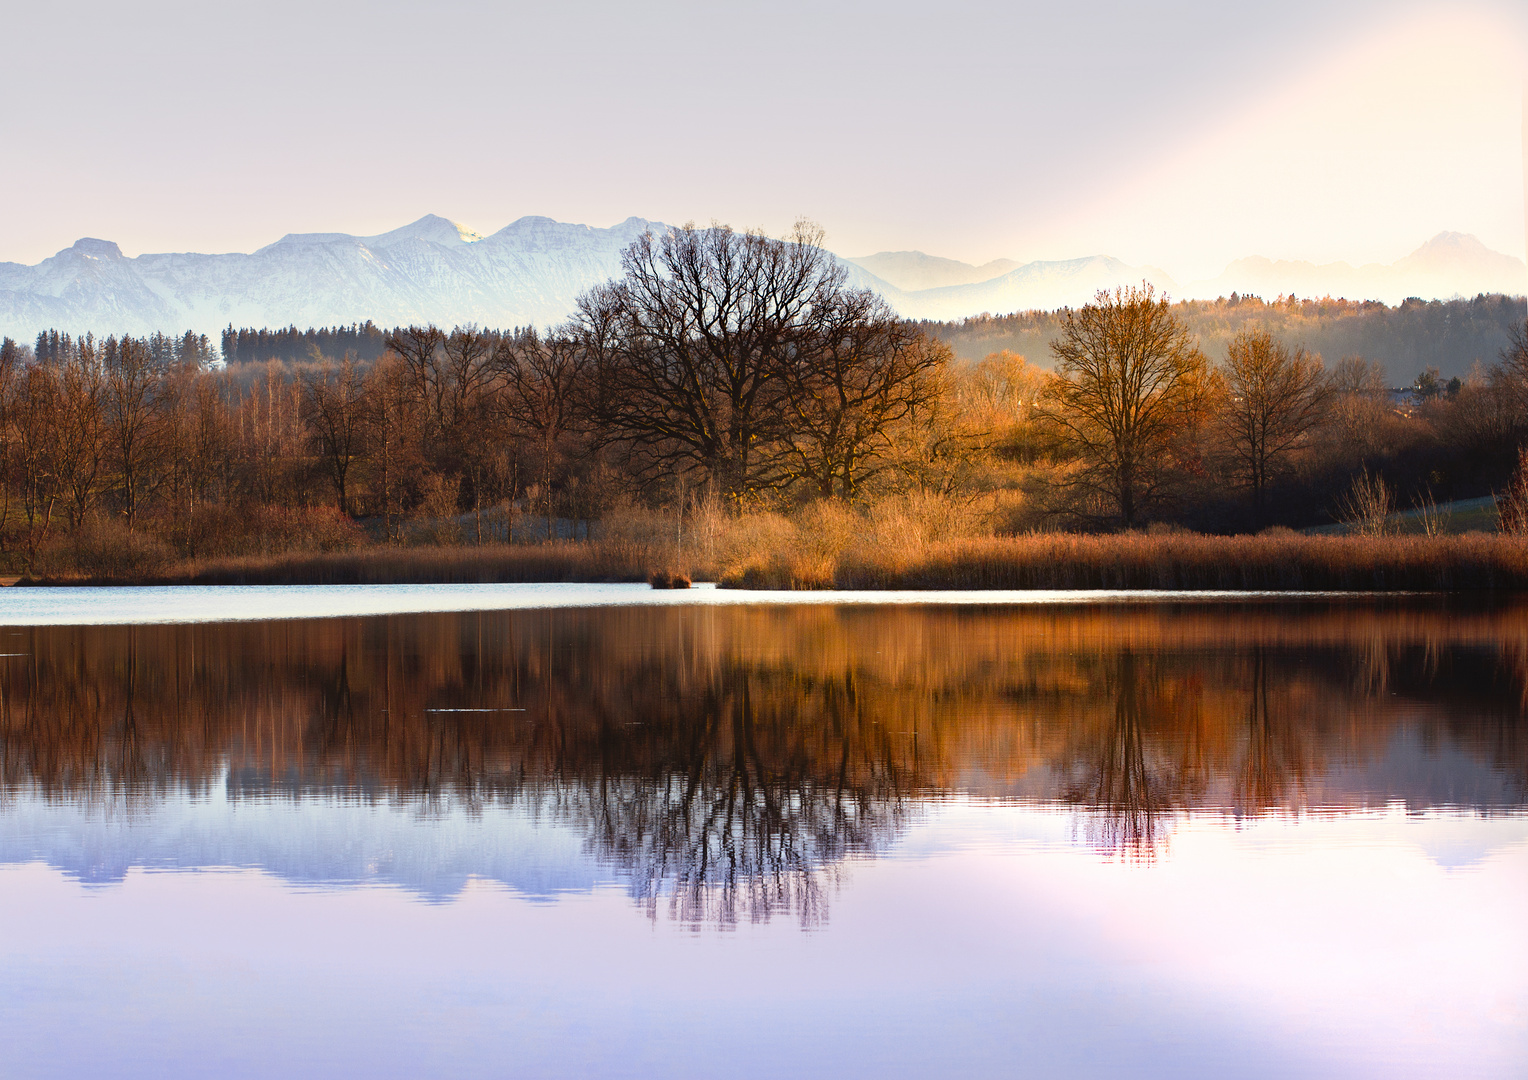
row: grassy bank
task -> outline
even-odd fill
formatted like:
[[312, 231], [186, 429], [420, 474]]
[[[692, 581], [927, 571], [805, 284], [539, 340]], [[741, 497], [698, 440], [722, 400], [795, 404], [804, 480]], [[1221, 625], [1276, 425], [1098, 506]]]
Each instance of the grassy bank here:
[[621, 541], [568, 542], [526, 546], [378, 548], [179, 563], [156, 573], [52, 577], [31, 584], [341, 584], [647, 581], [655, 575], [682, 575], [743, 589], [934, 589], [1382, 591], [1437, 590], [1512, 590], [1528, 588], [1528, 541], [1484, 533], [1449, 536], [1311, 536], [1284, 532], [1251, 536], [1222, 537], [1187, 534], [1129, 534], [1094, 536], [1048, 533], [1001, 538], [965, 538], [909, 546], [856, 541], [824, 546], [821, 534], [776, 533], [770, 546], [703, 557], [702, 552]]

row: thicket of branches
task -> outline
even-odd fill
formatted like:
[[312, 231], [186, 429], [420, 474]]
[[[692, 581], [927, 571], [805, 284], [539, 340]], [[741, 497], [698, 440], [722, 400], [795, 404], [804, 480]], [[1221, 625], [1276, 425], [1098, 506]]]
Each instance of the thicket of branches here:
[[[1061, 330], [1051, 347], [1057, 370], [1040, 396], [1042, 418], [1054, 435], [1051, 509], [1073, 517], [1129, 526], [1157, 521], [1217, 532], [1250, 531], [1273, 525], [1307, 526], [1354, 518], [1355, 499], [1371, 509], [1362, 515], [1365, 528], [1382, 528], [1386, 512], [1416, 508], [1423, 516], [1439, 502], [1490, 494], [1508, 485], [1518, 461], [1518, 446], [1528, 439], [1528, 329], [1515, 325], [1494, 365], [1477, 367], [1469, 379], [1442, 379], [1435, 367], [1422, 370], [1406, 389], [1396, 389], [1381, 364], [1350, 355], [1327, 367], [1322, 357], [1257, 325], [1242, 329], [1226, 343], [1223, 362], [1213, 363], [1174, 307], [1147, 287], [1100, 295], [1092, 305], [1061, 315]], [[1385, 491], [1385, 510], [1376, 517], [1374, 491]]]
[[969, 531], [1133, 527], [1166, 522], [1220, 533], [1329, 522], [1360, 483], [1380, 476], [1397, 501], [1438, 502], [1505, 489], [1528, 433], [1528, 332], [1521, 326], [1492, 367], [1449, 382], [1427, 369], [1399, 396], [1378, 364], [1352, 355], [1331, 362], [1260, 324], [1233, 334], [1217, 364], [1174, 306], [1146, 289], [1103, 294], [1092, 305], [1059, 314], [1049, 373], [1010, 351], [962, 363], [924, 327], [897, 318], [878, 296], [852, 288], [812, 227], [801, 225], [783, 241], [721, 227], [681, 229], [639, 240], [624, 255], [622, 276], [586, 294], [570, 322], [550, 331], [423, 327], [224, 332], [221, 358], [204, 336], [93, 339], [54, 332], [0, 346], [0, 544], [14, 569], [64, 563], [95, 571], [144, 560], [326, 550], [367, 543], [516, 542], [589, 536], [622, 514], [669, 513], [682, 530], [686, 512], [703, 503], [713, 517], [831, 503], [864, 509], [896, 499]]

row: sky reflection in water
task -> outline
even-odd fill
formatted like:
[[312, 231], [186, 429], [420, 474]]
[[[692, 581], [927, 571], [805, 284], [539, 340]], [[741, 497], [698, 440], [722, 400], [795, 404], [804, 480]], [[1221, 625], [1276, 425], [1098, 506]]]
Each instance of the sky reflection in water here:
[[1003, 607], [633, 606], [178, 625], [20, 628], [6, 632], [0, 677], [0, 1030], [8, 1074], [481, 1075], [1519, 1076], [1528, 1057], [1528, 935], [1520, 915], [1528, 873], [1527, 621], [1521, 608], [1342, 602], [1297, 604], [1137, 604]]

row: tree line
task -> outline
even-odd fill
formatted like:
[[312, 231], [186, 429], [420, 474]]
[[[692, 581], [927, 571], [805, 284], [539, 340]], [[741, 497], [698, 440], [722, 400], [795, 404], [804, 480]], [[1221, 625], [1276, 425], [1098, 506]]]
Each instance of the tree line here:
[[156, 543], [191, 557], [386, 542], [521, 540], [588, 535], [615, 511], [708, 504], [732, 515], [828, 500], [859, 506], [912, 493], [984, 509], [989, 529], [1136, 527], [1161, 521], [1215, 532], [1328, 521], [1357, 478], [1385, 475], [1392, 491], [1443, 498], [1486, 493], [1506, 481], [1528, 428], [1528, 340], [1519, 326], [1495, 365], [1461, 381], [1423, 370], [1408, 394], [1396, 395], [1380, 365], [1353, 355], [1331, 364], [1268, 324], [1243, 325], [1216, 364], [1177, 306], [1146, 288], [1121, 290], [1059, 316], [1048, 371], [1007, 350], [962, 363], [929, 327], [900, 319], [875, 293], [851, 288], [814, 227], [803, 224], [783, 240], [713, 225], [640, 238], [623, 255], [621, 276], [585, 293], [569, 321], [553, 330], [359, 326], [321, 331], [224, 331], [220, 359], [206, 337], [76, 337], [49, 331], [29, 347], [7, 339], [0, 346], [0, 544], [25, 569], [48, 547], [96, 534], [102, 544]]
[[304, 361], [319, 357], [338, 357], [350, 354], [363, 361], [376, 361], [386, 350], [386, 331], [369, 321], [351, 326], [300, 330], [294, 324], [283, 329], [249, 328], [235, 329], [231, 324], [220, 334], [221, 358], [229, 364], [257, 363], [271, 361]]

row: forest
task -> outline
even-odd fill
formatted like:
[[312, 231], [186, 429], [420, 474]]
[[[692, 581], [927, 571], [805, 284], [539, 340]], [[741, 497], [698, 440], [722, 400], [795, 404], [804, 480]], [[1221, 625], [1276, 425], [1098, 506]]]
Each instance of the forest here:
[[[622, 276], [588, 292], [568, 323], [548, 331], [427, 326], [225, 331], [219, 344], [199, 335], [100, 338], [55, 332], [0, 344], [0, 553], [14, 575], [122, 580], [151, 577], [179, 564], [311, 554], [585, 545], [625, 554], [563, 569], [574, 576], [640, 577], [661, 562], [677, 575], [777, 581], [765, 567], [788, 551], [791, 585], [833, 581], [847, 549], [908, 552], [948, 543], [1066, 534], [1246, 534], [1334, 525], [1372, 536], [1396, 529], [1395, 511], [1411, 510], [1422, 533], [1457, 532], [1450, 504], [1502, 492], [1505, 506], [1528, 506], [1528, 475], [1516, 467], [1528, 429], [1528, 338], [1519, 301], [1492, 298], [1400, 307], [1232, 298], [1212, 304], [1175, 304], [1146, 288], [1118, 290], [1078, 309], [938, 326], [901, 321], [875, 294], [850, 288], [811, 225], [781, 240], [713, 225], [641, 238], [624, 255]], [[1375, 358], [1312, 346], [1354, 340], [1360, 326], [1423, 346], [1425, 340], [1500, 341], [1494, 354], [1461, 376], [1424, 366], [1402, 388]], [[1032, 357], [1002, 347], [966, 360], [950, 342], [1010, 343], [1036, 334]]]

